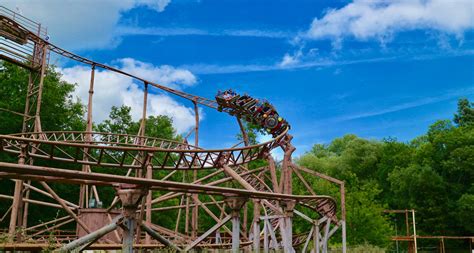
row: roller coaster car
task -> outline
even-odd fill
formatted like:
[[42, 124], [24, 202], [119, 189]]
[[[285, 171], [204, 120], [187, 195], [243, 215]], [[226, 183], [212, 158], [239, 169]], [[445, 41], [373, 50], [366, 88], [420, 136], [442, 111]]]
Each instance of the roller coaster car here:
[[[219, 91], [215, 98], [218, 104], [218, 111], [222, 112], [223, 108], [234, 108], [234, 105], [233, 107], [235, 100], [236, 100], [240, 98], [240, 96], [231, 90], [227, 90], [223, 92]], [[235, 113], [230, 113], [233, 114]]]
[[15, 42], [21, 45], [25, 45], [27, 43], [28, 39], [28, 33], [23, 30], [19, 27], [14, 22], [10, 20], [5, 17], [0, 17], [0, 36], [1, 36], [7, 39]]
[[241, 96], [231, 90], [221, 92], [220, 90], [216, 96], [216, 100], [218, 104], [218, 110], [221, 111], [225, 109], [229, 114], [242, 116], [247, 121], [258, 125], [267, 132], [275, 137], [285, 131], [289, 126], [286, 120], [279, 116], [274, 107], [268, 102], [255, 99], [245, 94]]

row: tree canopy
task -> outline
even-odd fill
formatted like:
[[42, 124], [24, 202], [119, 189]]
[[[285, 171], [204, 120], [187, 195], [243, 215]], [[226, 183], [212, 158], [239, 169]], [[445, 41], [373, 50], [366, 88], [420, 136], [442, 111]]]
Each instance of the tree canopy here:
[[[439, 120], [432, 124], [425, 135], [420, 136], [409, 142], [400, 142], [393, 138], [381, 140], [368, 140], [350, 134], [333, 140], [328, 144], [317, 144], [298, 160], [300, 164], [345, 181], [347, 194], [347, 218], [349, 242], [358, 244], [364, 241], [377, 245], [384, 246], [390, 233], [389, 227], [395, 225], [382, 214], [382, 209], [415, 209], [417, 214], [417, 228], [420, 234], [429, 235], [472, 235], [474, 226], [473, 214], [474, 208], [474, 115], [473, 104], [466, 99], [459, 99], [457, 112], [452, 120]], [[403, 219], [399, 219], [399, 229], [403, 224]]]

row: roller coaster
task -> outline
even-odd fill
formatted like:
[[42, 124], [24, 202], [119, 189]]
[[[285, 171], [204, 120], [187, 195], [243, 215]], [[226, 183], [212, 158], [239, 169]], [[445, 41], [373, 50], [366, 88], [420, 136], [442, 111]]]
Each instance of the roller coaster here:
[[[23, 118], [22, 133], [0, 135], [0, 152], [10, 159], [0, 160], [0, 180], [3, 191], [9, 184], [15, 187], [0, 194], [0, 206], [10, 206], [0, 220], [10, 221], [3, 231], [7, 238], [0, 248], [9, 251], [36, 251], [50, 246], [59, 252], [81, 251], [87, 249], [120, 249], [124, 252], [160, 249], [182, 252], [204, 249], [224, 249], [236, 252], [253, 250], [255, 252], [281, 250], [285, 252], [328, 252], [330, 237], [340, 230], [342, 234], [342, 252], [346, 253], [346, 242], [344, 182], [293, 163], [291, 158], [295, 149], [291, 142], [290, 125], [268, 101], [255, 99], [248, 95], [240, 95], [231, 90], [217, 93], [215, 100], [209, 99], [179, 91], [139, 77], [114, 67], [88, 59], [65, 50], [49, 42], [46, 29], [37, 23], [0, 5], [0, 58], [29, 70], [24, 112], [15, 112], [2, 107], [0, 113], [12, 113]], [[41, 124], [41, 109], [43, 84], [51, 52], [91, 67], [91, 76], [87, 109], [87, 125], [85, 131], [43, 131]], [[136, 135], [94, 132], [92, 128], [93, 94], [95, 89], [100, 89], [94, 78], [96, 67], [130, 77], [143, 84], [143, 111], [140, 128]], [[183, 141], [166, 140], [146, 136], [147, 96], [152, 88], [186, 99], [194, 105], [195, 126]], [[217, 110], [237, 119], [243, 139], [231, 148], [210, 150], [199, 147], [199, 106]], [[271, 141], [250, 145], [242, 120], [255, 124], [272, 136]], [[332, 196], [318, 195], [311, 182], [317, 179], [334, 183], [340, 190], [339, 208]], [[29, 218], [29, 212], [56, 212], [62, 216], [40, 221]], [[66, 184], [77, 191], [78, 200], [63, 198], [57, 188]], [[284, 153], [282, 163], [276, 163], [270, 152], [279, 147]], [[293, 232], [293, 223], [296, 218], [311, 230]], [[306, 195], [293, 195], [293, 186], [301, 187]], [[258, 160], [264, 162], [265, 166], [253, 169], [249, 165]], [[194, 145], [189, 144], [187, 139], [194, 133]], [[56, 167], [41, 166], [45, 160]], [[162, 222], [173, 219], [173, 225]]]

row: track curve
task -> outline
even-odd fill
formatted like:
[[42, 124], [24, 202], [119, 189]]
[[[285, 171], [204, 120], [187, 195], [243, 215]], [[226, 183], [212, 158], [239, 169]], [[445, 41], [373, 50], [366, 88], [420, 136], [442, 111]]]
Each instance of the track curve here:
[[[218, 149], [204, 150], [187, 144], [146, 137], [98, 133], [76, 132], [54, 132], [30, 133], [7, 135], [0, 135], [0, 151], [18, 155], [23, 147], [30, 151], [28, 155], [35, 158], [53, 160], [64, 162], [106, 167], [127, 168], [143, 168], [143, 161], [136, 158], [138, 154], [151, 157], [151, 163], [154, 169], [188, 170], [217, 168], [223, 163], [232, 166], [238, 166], [258, 159], [273, 149], [280, 146], [280, 142], [287, 138], [286, 131], [274, 139], [256, 145], [224, 149]], [[92, 141], [86, 141], [86, 135], [92, 135]]]

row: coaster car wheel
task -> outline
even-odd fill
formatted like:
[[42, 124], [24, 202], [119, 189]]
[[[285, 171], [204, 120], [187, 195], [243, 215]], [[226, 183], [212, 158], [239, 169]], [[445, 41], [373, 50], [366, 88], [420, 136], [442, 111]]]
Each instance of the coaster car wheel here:
[[266, 117], [264, 121], [264, 127], [268, 129], [272, 129], [276, 127], [279, 124], [278, 117], [277, 115], [273, 115]]

